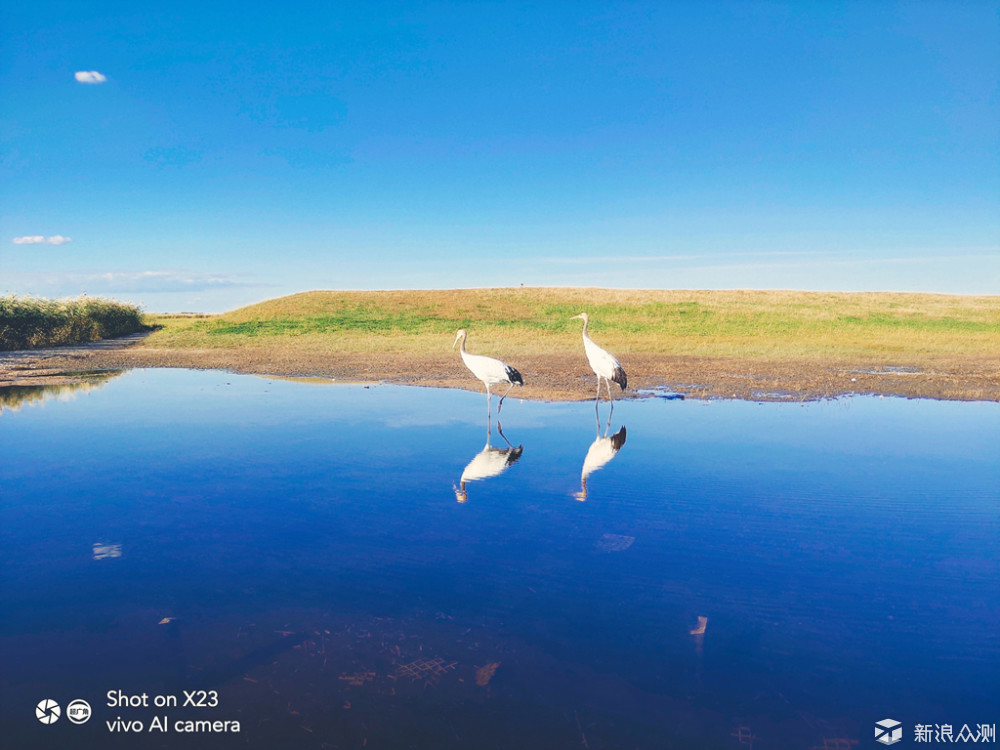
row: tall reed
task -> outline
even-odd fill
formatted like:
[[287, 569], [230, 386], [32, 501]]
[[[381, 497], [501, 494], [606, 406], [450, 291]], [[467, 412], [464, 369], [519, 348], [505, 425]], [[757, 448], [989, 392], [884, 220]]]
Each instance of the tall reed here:
[[0, 351], [7, 351], [66, 345], [121, 336], [145, 329], [142, 312], [138, 306], [116, 300], [85, 296], [56, 300], [27, 296], [0, 296]]

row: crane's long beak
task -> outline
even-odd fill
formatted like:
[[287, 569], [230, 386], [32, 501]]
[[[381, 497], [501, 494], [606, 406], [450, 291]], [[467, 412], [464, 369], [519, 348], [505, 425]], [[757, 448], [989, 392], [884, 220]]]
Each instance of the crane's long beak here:
[[569, 319], [583, 319], [583, 313], [576, 315]]
[[458, 343], [461, 338], [461, 334], [459, 334], [454, 341], [452, 349], [454, 350]]

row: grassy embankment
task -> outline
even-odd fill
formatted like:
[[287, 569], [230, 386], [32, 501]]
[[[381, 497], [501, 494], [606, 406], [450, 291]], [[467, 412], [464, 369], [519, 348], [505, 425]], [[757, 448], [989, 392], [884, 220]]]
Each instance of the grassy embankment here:
[[117, 337], [145, 329], [142, 312], [137, 306], [113, 300], [83, 296], [73, 299], [55, 300], [32, 297], [0, 296], [0, 352], [52, 346], [60, 346]]
[[901, 293], [816, 293], [776, 291], [630, 291], [591, 289], [531, 288], [521, 289], [355, 292], [305, 292], [209, 317], [150, 316], [161, 328], [145, 345], [169, 349], [254, 349], [273, 357], [284, 352], [316, 355], [392, 353], [424, 354], [448, 351], [458, 327], [470, 329], [469, 350], [502, 356], [570, 351], [579, 348], [580, 322], [568, 319], [584, 309], [591, 314], [591, 334], [621, 357], [638, 354], [775, 359], [788, 358], [872, 363], [918, 364], [930, 357], [987, 357], [1000, 355], [1000, 296], [963, 296]]
[[526, 381], [520, 397], [558, 400], [592, 398], [593, 379], [580, 344], [580, 322], [569, 319], [583, 309], [592, 314], [592, 336], [619, 357], [629, 374], [630, 391], [663, 387], [698, 398], [809, 399], [852, 394], [877, 394], [924, 398], [1000, 401], [1000, 297], [884, 293], [862, 294], [785, 292], [654, 291], [548, 288], [378, 292], [309, 292], [273, 300], [220, 315], [146, 316], [157, 331], [131, 346], [93, 347], [35, 361], [22, 357], [0, 362], [0, 384], [33, 385], [74, 380], [65, 373], [148, 367], [183, 367], [282, 376], [303, 376], [479, 389], [451, 347], [458, 327], [470, 330], [469, 350], [503, 358], [520, 369]]

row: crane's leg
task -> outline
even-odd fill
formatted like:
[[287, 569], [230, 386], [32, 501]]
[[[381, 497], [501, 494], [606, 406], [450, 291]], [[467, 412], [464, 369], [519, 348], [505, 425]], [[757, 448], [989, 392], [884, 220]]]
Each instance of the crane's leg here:
[[[599, 410], [600, 393], [601, 391], [602, 377], [598, 375], [598, 384], [597, 395], [595, 398], [595, 415], [597, 426], [597, 432], [599, 438], [601, 436]], [[611, 392], [609, 382], [606, 378], [603, 378], [604, 382], [607, 386], [608, 393], [611, 406], [608, 419], [608, 424], [605, 429], [605, 437], [610, 426], [611, 415], [613, 414], [614, 402]]]
[[510, 448], [514, 447], [506, 437], [502, 431], [502, 426], [498, 419], [498, 432]]
[[491, 395], [488, 383], [486, 384], [487, 402], [488, 425], [487, 438], [487, 443], [488, 445], [491, 433], [491, 419], [492, 415], [491, 404]]
[[599, 405], [599, 401], [601, 386], [601, 381], [600, 376], [597, 376], [597, 392], [595, 396], [595, 420], [597, 427], [598, 438], [600, 435], [600, 428]]
[[512, 382], [510, 386], [500, 399], [498, 406], [498, 417], [502, 406], [503, 401], [514, 386]]

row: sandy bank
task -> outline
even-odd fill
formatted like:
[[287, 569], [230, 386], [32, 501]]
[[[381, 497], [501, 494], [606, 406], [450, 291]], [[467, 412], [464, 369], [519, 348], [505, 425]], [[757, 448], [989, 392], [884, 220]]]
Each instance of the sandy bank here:
[[[691, 398], [733, 398], [749, 400], [806, 400], [856, 394], [871, 394], [917, 398], [1000, 401], [1000, 367], [986, 356], [926, 356], [916, 361], [912, 356], [893, 366], [862, 361], [829, 361], [821, 359], [746, 359], [646, 354], [636, 354], [621, 359], [628, 373], [631, 397], [646, 395], [649, 391], [678, 393]], [[237, 349], [161, 349], [148, 346], [141, 334], [127, 338], [78, 346], [0, 354], [0, 386], [60, 384], [78, 381], [86, 371], [148, 367], [175, 367], [225, 370], [237, 373], [283, 376], [316, 376], [353, 381], [375, 381], [400, 384], [481, 390], [482, 386], [468, 372], [455, 352], [386, 354], [357, 352], [328, 357], [306, 352], [274, 353], [248, 347]], [[526, 385], [512, 394], [521, 398], [547, 400], [580, 400], [594, 397], [595, 381], [582, 352], [576, 355], [566, 353], [522, 355], [513, 364], [523, 373]]]

